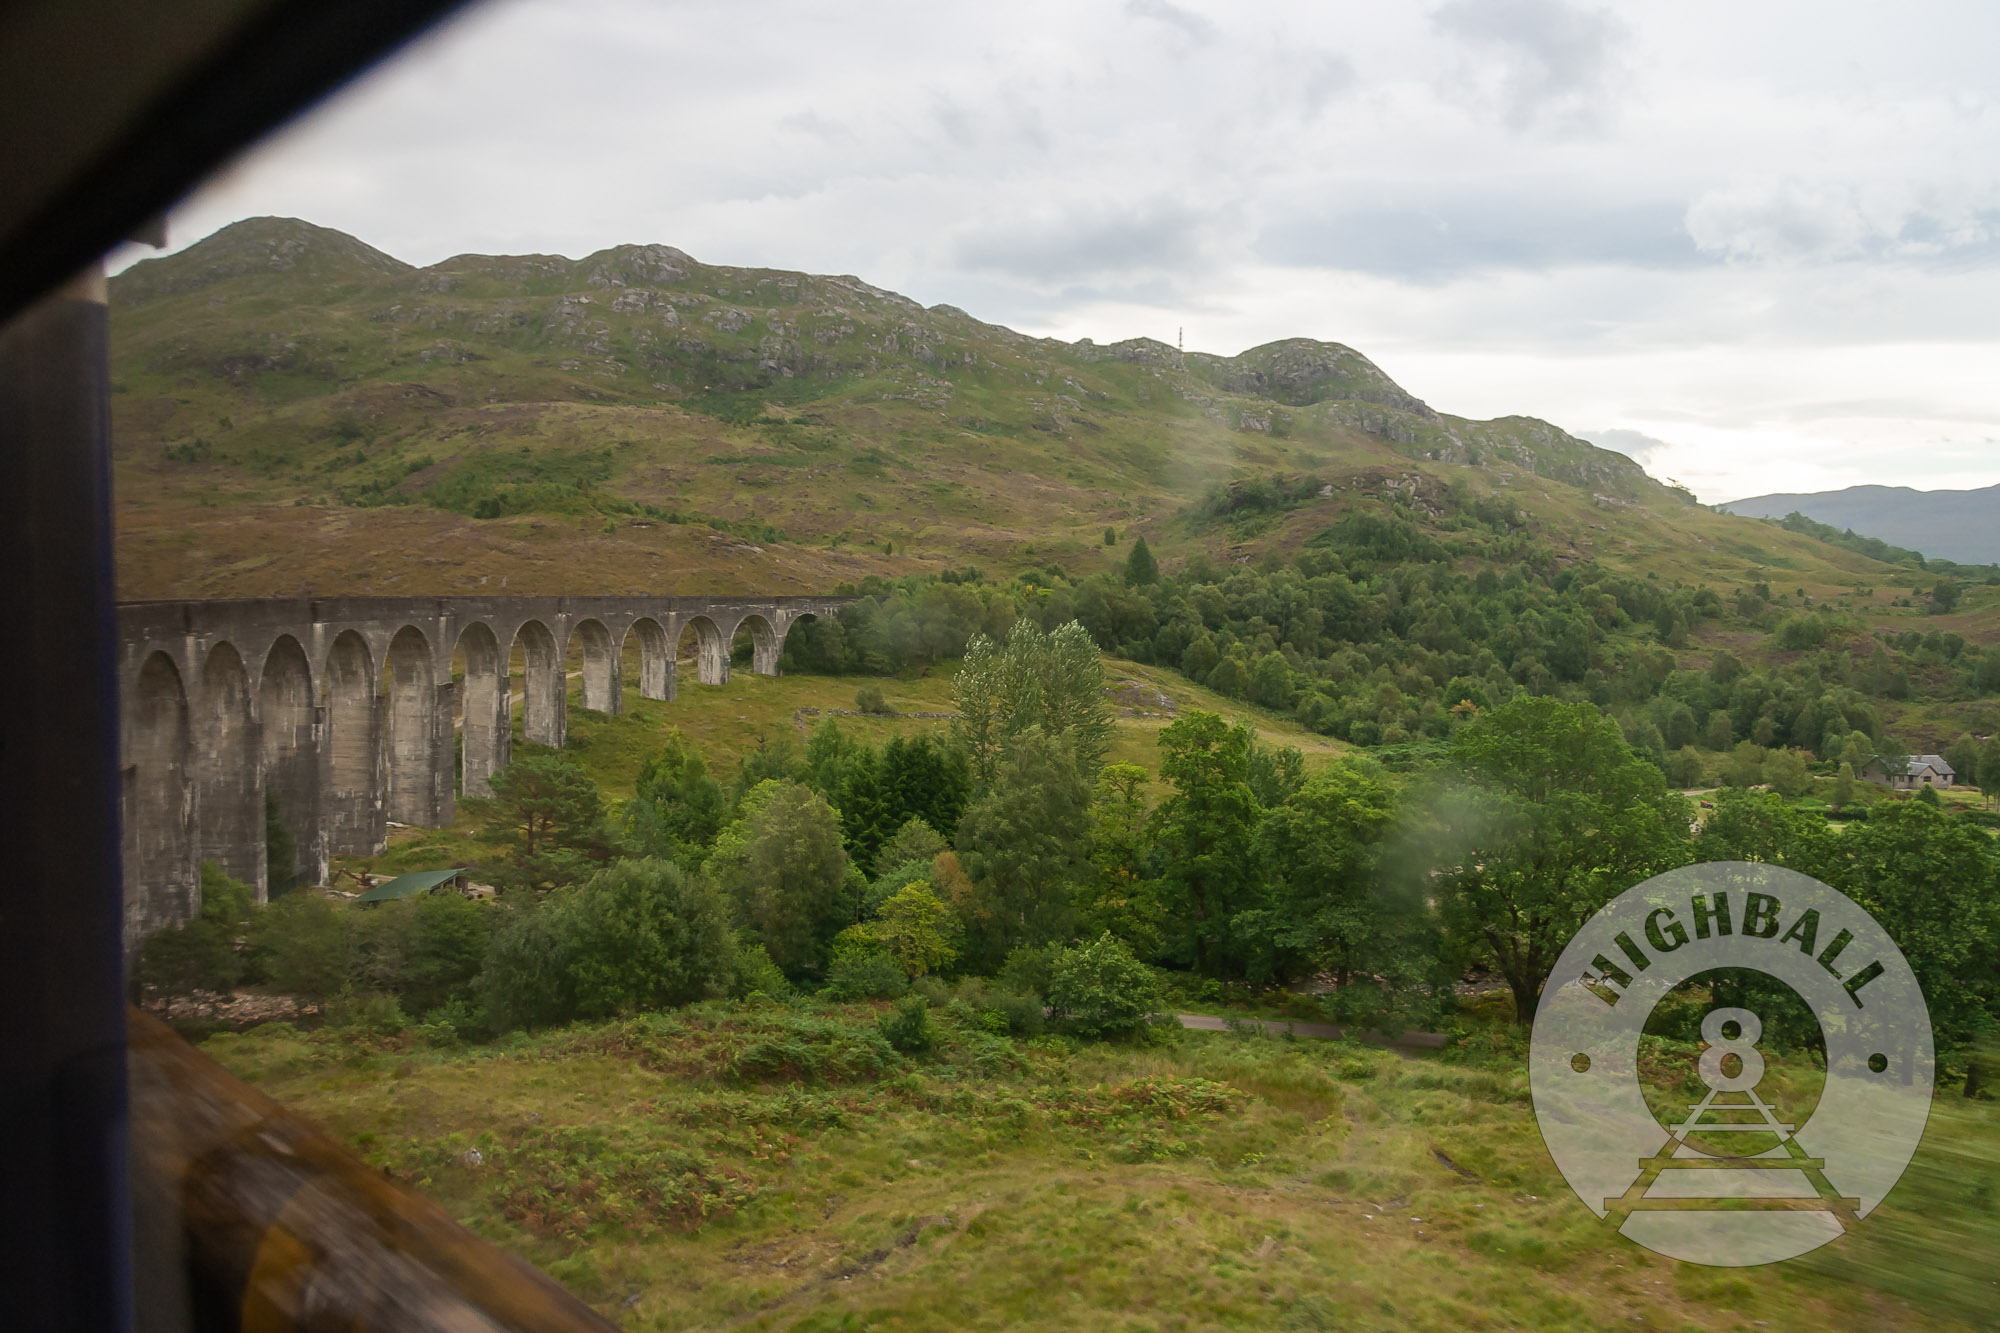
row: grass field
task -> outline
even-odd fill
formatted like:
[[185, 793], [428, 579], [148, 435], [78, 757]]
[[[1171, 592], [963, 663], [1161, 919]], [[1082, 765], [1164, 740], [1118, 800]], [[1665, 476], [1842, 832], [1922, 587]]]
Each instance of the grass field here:
[[[950, 720], [913, 714], [950, 712], [951, 665], [915, 679], [792, 675], [771, 678], [736, 669], [726, 685], [710, 687], [692, 683], [693, 670], [683, 670], [676, 700], [665, 702], [639, 698], [636, 673], [624, 681], [622, 712], [615, 716], [583, 710], [579, 682], [572, 678], [568, 698], [568, 738], [564, 751], [614, 800], [629, 798], [641, 764], [660, 749], [668, 730], [677, 730], [703, 754], [713, 775], [726, 782], [741, 756], [761, 745], [792, 744], [802, 752], [809, 730], [831, 716], [848, 733], [878, 746], [896, 735], [943, 734]], [[1253, 726], [1266, 743], [1300, 748], [1310, 765], [1350, 749], [1340, 741], [1308, 731], [1291, 720], [1215, 694], [1170, 671], [1107, 657], [1104, 667], [1113, 709], [1114, 733], [1108, 761], [1133, 763], [1157, 771], [1157, 732], [1179, 714], [1201, 708]], [[388, 848], [378, 856], [336, 858], [336, 868], [390, 874], [473, 863], [492, 852], [479, 838], [480, 820], [463, 813], [452, 827], [391, 829]], [[863, 685], [879, 686], [896, 717], [858, 714], [855, 695]], [[517, 708], [515, 754], [533, 752], [521, 735]]]
[[1990, 1327], [2000, 1294], [1990, 1260], [2000, 1249], [2000, 1107], [1941, 1095], [1916, 1164], [1859, 1233], [1803, 1259], [1755, 1271], [1704, 1269], [1667, 1260], [1613, 1235], [1574, 1199], [1551, 1165], [1532, 1120], [1518, 1039], [1472, 1015], [1475, 1038], [1441, 1056], [1410, 1057], [1352, 1044], [1198, 1032], [1167, 1048], [1141, 1049], [997, 1036], [945, 1010], [943, 1044], [929, 1057], [900, 1057], [876, 1036], [869, 1006], [716, 1005], [452, 1050], [428, 1050], [413, 1037], [267, 1027], [208, 1039], [207, 1050], [499, 1244], [529, 1257], [627, 1329], [1721, 1329], [1942, 1329]]

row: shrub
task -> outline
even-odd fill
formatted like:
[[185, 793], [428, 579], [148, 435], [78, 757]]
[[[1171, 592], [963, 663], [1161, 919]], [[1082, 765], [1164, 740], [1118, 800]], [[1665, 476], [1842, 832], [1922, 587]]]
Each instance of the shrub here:
[[897, 1055], [878, 1029], [853, 1027], [820, 1019], [796, 1018], [786, 1021], [778, 1032], [749, 1041], [732, 1061], [732, 1073], [740, 1080], [773, 1082], [794, 1080], [808, 1083], [878, 1079], [898, 1067]]
[[371, 1036], [392, 1036], [407, 1030], [411, 1024], [394, 995], [370, 992], [359, 994], [345, 993], [326, 1004], [326, 1013], [330, 1025]]
[[486, 1035], [487, 1030], [481, 1013], [464, 999], [454, 999], [433, 1009], [415, 1031], [427, 1045], [438, 1048], [450, 1048]]
[[910, 992], [910, 981], [896, 961], [878, 949], [841, 949], [826, 969], [826, 997], [840, 1001], [859, 1001], [863, 999], [897, 999]]
[[1007, 955], [997, 979], [1018, 994], [1044, 995], [1048, 993], [1053, 967], [1059, 951], [1052, 946], [1033, 946], [1023, 945], [1015, 948]]
[[186, 995], [198, 990], [228, 992], [242, 979], [245, 969], [234, 940], [251, 911], [255, 892], [249, 884], [226, 877], [212, 859], [200, 865], [200, 912], [194, 920], [158, 931], [144, 941], [134, 962], [134, 979], [142, 996]]
[[1148, 1016], [1163, 1003], [1161, 988], [1155, 975], [1133, 955], [1128, 946], [1107, 931], [1092, 943], [1057, 953], [1051, 968], [1048, 999], [1055, 1016], [1078, 1035], [1091, 1038], [1135, 1035], [1147, 1026]]
[[855, 701], [857, 709], [864, 714], [883, 716], [894, 716], [894, 710], [887, 703], [882, 690], [879, 686], [871, 684], [862, 687], [856, 692]]
[[895, 1050], [910, 1054], [928, 1053], [936, 1045], [937, 1033], [931, 1021], [928, 1003], [922, 996], [912, 995], [903, 999], [891, 1012], [880, 1017], [878, 1027], [882, 1035]]
[[1824, 643], [1826, 635], [1826, 625], [1820, 617], [1808, 614], [1800, 614], [1787, 619], [1779, 626], [1778, 635], [1781, 650], [1795, 651], [1818, 647]]
[[448, 889], [439, 889], [415, 898], [408, 916], [401, 975], [397, 979], [397, 989], [410, 1013], [423, 1015], [455, 1001], [468, 1008], [484, 960], [496, 914], [491, 906]]
[[972, 1024], [987, 1030], [1019, 1037], [1035, 1036], [1043, 1032], [1046, 1026], [1045, 1005], [1039, 994], [1024, 994], [1001, 987], [981, 978], [969, 978], [960, 984], [954, 1004], [956, 1012], [962, 1011]]
[[668, 1007], [727, 994], [737, 979], [736, 947], [722, 900], [711, 888], [664, 859], [618, 861], [575, 888], [556, 891], [546, 903], [519, 902], [511, 908], [513, 915], [493, 934], [480, 983], [493, 1023], [501, 1028], [565, 1023], [577, 1018]]
[[343, 990], [349, 982], [351, 931], [355, 914], [342, 909], [316, 892], [294, 893], [266, 908], [253, 922], [250, 947], [271, 987], [309, 1002], [319, 1003]]
[[478, 986], [489, 1024], [496, 1031], [563, 1023], [574, 1010], [574, 987], [570, 975], [564, 935], [555, 905], [540, 903], [531, 895], [506, 902], [500, 909], [504, 916], [492, 934]]
[[212, 922], [198, 918], [183, 925], [160, 930], [143, 941], [134, 963], [134, 978], [142, 998], [188, 995], [197, 990], [227, 992], [242, 978], [242, 964], [225, 929]]
[[736, 956], [736, 975], [730, 993], [738, 999], [758, 993], [773, 999], [783, 998], [791, 992], [790, 983], [761, 945], [739, 939]]
[[668, 860], [649, 859], [615, 862], [574, 890], [564, 891], [554, 905], [575, 987], [576, 1017], [605, 1017], [615, 1013], [671, 1007], [726, 994], [736, 974], [734, 940], [721, 896]]

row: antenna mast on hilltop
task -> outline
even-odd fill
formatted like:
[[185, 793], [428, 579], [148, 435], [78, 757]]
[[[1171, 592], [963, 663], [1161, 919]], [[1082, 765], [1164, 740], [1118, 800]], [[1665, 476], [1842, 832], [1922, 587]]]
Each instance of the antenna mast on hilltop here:
[[1177, 367], [1184, 369], [1184, 326], [1177, 328], [1176, 351]]

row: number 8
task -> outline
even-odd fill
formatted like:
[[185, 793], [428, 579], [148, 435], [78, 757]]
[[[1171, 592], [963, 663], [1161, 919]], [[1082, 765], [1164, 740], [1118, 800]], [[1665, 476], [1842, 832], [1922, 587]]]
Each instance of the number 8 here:
[[[1707, 1087], [1718, 1092], [1747, 1092], [1754, 1089], [1764, 1075], [1766, 1062], [1754, 1045], [1761, 1035], [1761, 1021], [1754, 1012], [1741, 1008], [1723, 1007], [1712, 1011], [1703, 1018], [1701, 1034], [1708, 1047], [1701, 1054], [1697, 1068], [1699, 1076]], [[1733, 1077], [1723, 1072], [1724, 1057], [1734, 1054], [1742, 1062], [1739, 1070]], [[1732, 1020], [1739, 1026], [1739, 1034], [1733, 1038], [1724, 1037], [1723, 1028]]]

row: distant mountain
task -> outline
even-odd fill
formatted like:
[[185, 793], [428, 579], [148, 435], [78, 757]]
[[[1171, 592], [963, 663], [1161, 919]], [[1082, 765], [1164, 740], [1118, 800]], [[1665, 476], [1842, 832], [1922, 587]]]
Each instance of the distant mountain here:
[[2000, 563], [2000, 485], [1977, 489], [1921, 491], [1906, 487], [1863, 485], [1830, 492], [1767, 495], [1732, 501], [1717, 507], [1727, 512], [1754, 517], [1782, 518], [1791, 512], [1934, 557], [1970, 564]]

